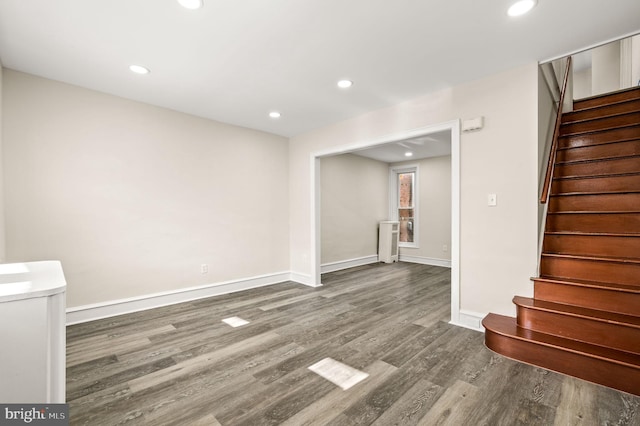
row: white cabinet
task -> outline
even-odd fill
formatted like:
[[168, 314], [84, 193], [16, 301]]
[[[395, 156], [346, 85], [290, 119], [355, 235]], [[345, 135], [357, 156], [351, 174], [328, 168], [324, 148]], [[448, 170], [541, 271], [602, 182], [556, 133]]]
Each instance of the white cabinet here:
[[379, 241], [378, 254], [379, 262], [383, 262], [387, 263], [398, 262], [399, 258], [399, 221], [382, 221], [379, 225]]
[[0, 401], [4, 403], [65, 403], [65, 351], [66, 343], [65, 320], [65, 297], [66, 283], [60, 262], [53, 261], [0, 264], [0, 338], [2, 345], [0, 352]]

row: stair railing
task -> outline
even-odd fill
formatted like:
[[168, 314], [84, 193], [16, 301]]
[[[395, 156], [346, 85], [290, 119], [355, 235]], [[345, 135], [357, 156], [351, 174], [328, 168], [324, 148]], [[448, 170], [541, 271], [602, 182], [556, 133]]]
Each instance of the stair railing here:
[[571, 69], [571, 59], [570, 55], [567, 59], [566, 68], [558, 106], [557, 113], [551, 147], [546, 170], [545, 178], [540, 199], [540, 203], [545, 204], [547, 203], [552, 182], [557, 152], [558, 143], [564, 100]]

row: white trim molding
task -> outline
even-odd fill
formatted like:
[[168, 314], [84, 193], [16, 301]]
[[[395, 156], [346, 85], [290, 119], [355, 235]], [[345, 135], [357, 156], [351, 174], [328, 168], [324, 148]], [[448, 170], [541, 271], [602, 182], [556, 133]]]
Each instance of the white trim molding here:
[[[447, 130], [451, 130], [451, 189], [452, 193], [451, 254], [451, 317], [457, 319], [460, 315], [460, 146], [461, 142], [460, 131], [460, 120], [456, 119], [446, 122], [390, 134], [371, 140], [365, 140], [316, 152], [310, 153], [310, 218], [311, 222], [310, 251], [311, 270], [310, 285], [320, 284], [321, 278], [320, 253], [321, 255], [320, 236], [321, 201], [320, 196], [321, 187], [320, 170], [320, 159], [326, 156], [350, 153], [362, 149]], [[301, 283], [298, 279], [291, 279]], [[451, 324], [457, 324], [453, 320]]]
[[321, 273], [325, 273], [332, 272], [365, 265], [376, 263], [378, 262], [378, 255], [371, 255], [363, 257], [328, 263], [321, 265]]
[[405, 255], [400, 252], [399, 260], [402, 262], [414, 263], [426, 265], [437, 266], [451, 268], [452, 263], [451, 260], [444, 259], [440, 259], [418, 256]]
[[482, 319], [487, 315], [485, 314], [464, 310], [460, 309], [457, 319], [452, 316], [450, 324], [470, 329], [477, 331], [484, 332], [484, 328], [481, 323]]
[[66, 309], [66, 324], [71, 325], [155, 308], [225, 294], [271, 285], [292, 280], [292, 274], [288, 272], [282, 272], [241, 279], [159, 293], [75, 307]]
[[311, 287], [320, 287], [323, 285], [318, 282], [314, 282], [312, 275], [291, 271], [289, 280], [294, 282], [300, 284]]
[[419, 212], [419, 201], [420, 197], [415, 194], [419, 194], [419, 164], [405, 164], [398, 166], [390, 166], [389, 171], [389, 220], [400, 221], [399, 212], [398, 213], [400, 203], [399, 196], [399, 174], [403, 174], [414, 173], [414, 179], [412, 187], [413, 215], [413, 242], [399, 242], [399, 247], [412, 248], [416, 249], [419, 248]]
[[460, 220], [461, 210], [460, 203], [461, 185], [460, 178], [461, 156], [461, 151], [460, 120], [456, 120], [449, 123], [451, 131], [451, 148], [452, 152], [451, 163], [451, 195], [452, 199], [451, 204], [452, 213], [451, 234], [451, 318], [457, 318], [460, 314], [460, 295], [461, 291], [460, 274]]

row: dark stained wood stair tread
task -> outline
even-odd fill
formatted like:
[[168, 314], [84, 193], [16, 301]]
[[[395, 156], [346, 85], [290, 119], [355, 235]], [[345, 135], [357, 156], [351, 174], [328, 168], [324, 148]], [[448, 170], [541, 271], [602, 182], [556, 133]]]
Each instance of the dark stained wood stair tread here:
[[[579, 110], [570, 112], [563, 114], [563, 118], [562, 125], [571, 124], [576, 124], [588, 122], [593, 120], [609, 118], [640, 111], [640, 107], [637, 105], [640, 100], [638, 99], [633, 99], [629, 100], [626, 100], [606, 105], [591, 108], [587, 110]], [[598, 110], [603, 110], [601, 115], [594, 117], [581, 117], [582, 114], [596, 112]], [[617, 107], [623, 108], [623, 110], [609, 112], [603, 111], [607, 108], [612, 108]]]
[[631, 194], [640, 194], [640, 189], [634, 189], [630, 190], [608, 191], [598, 191], [590, 192], [584, 191], [580, 192], [560, 193], [552, 193], [549, 197], [556, 197], [579, 196], [602, 195], [608, 195]]
[[[590, 174], [563, 176], [555, 177], [551, 189], [552, 194], [562, 194], [585, 193], [591, 194], [596, 193], [629, 193], [640, 192], [640, 171], [606, 174]], [[640, 170], [640, 163], [637, 169]]]
[[611, 92], [600, 94], [574, 100], [574, 104], [573, 111], [579, 111], [594, 108], [619, 102], [623, 100], [634, 99], [640, 97], [640, 89], [634, 86], [634, 87], [622, 89]]
[[614, 172], [610, 174], [602, 174], [580, 175], [570, 175], [560, 176], [554, 177], [554, 181], [580, 180], [590, 179], [613, 178], [633, 176], [640, 176], [640, 172], [632, 172], [616, 173]]
[[612, 128], [596, 129], [580, 132], [573, 134], [565, 134], [559, 136], [558, 145], [558, 149], [567, 148], [584, 148], [594, 146], [605, 145], [611, 143], [629, 142], [640, 138], [640, 123], [632, 124], [617, 128]]
[[597, 321], [622, 325], [640, 329], [640, 317], [587, 308], [571, 305], [541, 300], [519, 296], [515, 296], [512, 302], [516, 305], [538, 310], [585, 318]]
[[578, 286], [591, 288], [612, 291], [617, 291], [619, 292], [636, 294], [640, 295], [640, 287], [618, 283], [603, 282], [574, 279], [569, 280], [558, 277], [544, 276], [532, 277], [531, 280], [565, 285]]
[[562, 124], [560, 127], [560, 134], [562, 137], [583, 135], [598, 131], [602, 132], [606, 131], [610, 131], [633, 126], [633, 124], [623, 124], [619, 121], [627, 122], [625, 121], [632, 122], [640, 121], [640, 112], [633, 112], [613, 117], [608, 117], [597, 120], [592, 120], [582, 123], [572, 123]]
[[583, 256], [613, 258], [627, 258], [640, 260], [640, 226], [635, 233], [629, 233], [625, 234], [621, 233], [616, 234], [612, 233], [588, 233], [584, 232], [562, 233], [557, 233], [545, 232], [542, 252], [548, 254], [562, 254], [576, 256]]
[[640, 355], [636, 355], [628, 352], [577, 341], [534, 331], [518, 327], [515, 318], [491, 313], [483, 319], [482, 324], [488, 331], [514, 339], [531, 342], [543, 346], [560, 349], [582, 355], [587, 357], [622, 365], [640, 370]]
[[[586, 112], [592, 111], [596, 111], [601, 109], [606, 108], [624, 105], [630, 103], [634, 103], [640, 101], [640, 92], [638, 95], [634, 97], [618, 99], [613, 101], [602, 104], [589, 106], [582, 108], [576, 108], [574, 107], [572, 111], [565, 112], [563, 115], [563, 119], [566, 117], [570, 117], [574, 115]], [[577, 100], [573, 102], [579, 106], [581, 100]]]
[[[634, 258], [609, 257], [599, 256], [593, 256], [575, 255], [552, 253], [544, 253], [543, 251], [542, 256], [545, 257], [549, 257], [569, 259], [584, 260], [595, 261], [610, 262], [630, 264], [636, 264], [640, 265], [640, 259]], [[639, 284], [640, 286], [640, 277], [638, 277]]]
[[[640, 153], [631, 155], [612, 156], [593, 159], [577, 159], [564, 161], [560, 161], [556, 162], [556, 167], [561, 166], [574, 165], [595, 165], [606, 166], [615, 165], [629, 161], [637, 161], [640, 157]], [[615, 173], [615, 171], [610, 172], [608, 171], [604, 174]], [[626, 173], [635, 173], [636, 171], [630, 172], [623, 172]], [[561, 176], [555, 176], [554, 179], [559, 177]]]
[[600, 237], [598, 236], [607, 237], [622, 237], [635, 238], [640, 237], [640, 233], [617, 233], [595, 232], [561, 231], [546, 231], [544, 235], [556, 235], [579, 236], [587, 236]]
[[565, 210], [561, 211], [551, 211], [547, 213], [551, 215], [575, 214], [585, 214], [601, 215], [605, 214], [609, 215], [624, 214], [640, 214], [640, 210], [615, 210], [607, 211], [601, 210], [603, 211], [589, 210], [578, 210], [574, 211]]
[[[639, 138], [634, 138], [620, 141], [606, 142], [596, 144], [580, 146], [570, 146], [558, 147], [558, 152], [584, 151], [590, 148], [598, 147], [599, 148], [604, 148], [614, 146], [619, 146], [619, 144], [626, 144], [630, 142], [633, 146], [636, 142], [640, 142]], [[592, 163], [598, 161], [616, 160], [628, 157], [637, 157], [640, 153], [634, 153], [632, 154], [628, 154], [605, 157], [598, 157], [585, 160], [560, 161], [556, 161], [556, 165], [568, 163]], [[615, 155], [615, 152], [611, 153]]]

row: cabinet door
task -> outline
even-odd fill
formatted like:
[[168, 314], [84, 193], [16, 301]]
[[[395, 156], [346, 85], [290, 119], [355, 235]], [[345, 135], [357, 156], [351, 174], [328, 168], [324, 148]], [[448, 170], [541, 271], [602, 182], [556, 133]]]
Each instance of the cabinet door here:
[[42, 297], [33, 298], [0, 303], [0, 338], [3, 342], [3, 348], [0, 352], [0, 377], [2, 377], [2, 386], [0, 386], [0, 401], [7, 403], [42, 403], [47, 402], [48, 376], [48, 362], [47, 297]]

